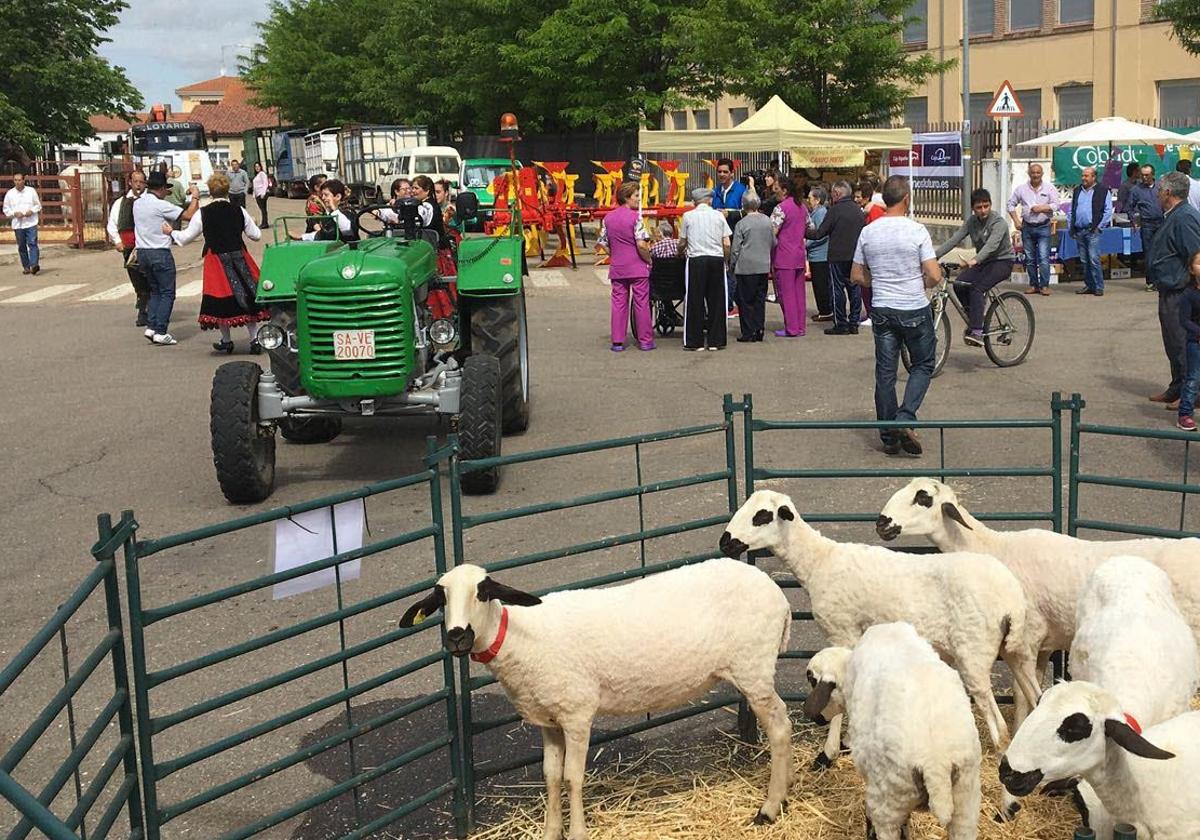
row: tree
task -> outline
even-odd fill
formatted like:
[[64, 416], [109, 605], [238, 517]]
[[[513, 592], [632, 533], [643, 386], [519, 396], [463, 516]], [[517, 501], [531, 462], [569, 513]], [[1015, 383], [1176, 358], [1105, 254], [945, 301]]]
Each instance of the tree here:
[[6, 57], [0, 64], [0, 137], [34, 149], [47, 142], [76, 143], [94, 136], [88, 118], [95, 113], [123, 116], [142, 105], [141, 97], [126, 76], [123, 68], [112, 66], [95, 52], [107, 39], [101, 33], [117, 23], [120, 11], [127, 7], [123, 0], [28, 0], [0, 3], [0, 54]]
[[1200, 4], [1193, 0], [1162, 0], [1155, 8], [1157, 19], [1171, 22], [1173, 35], [1188, 52], [1194, 55], [1200, 55]]
[[696, 48], [689, 58], [707, 71], [706, 95], [713, 98], [722, 93], [742, 94], [760, 104], [776, 94], [819, 126], [843, 125], [883, 120], [899, 115], [910, 92], [932, 76], [952, 68], [954, 61], [939, 62], [929, 54], [911, 53], [904, 48], [901, 38], [911, 0], [705, 0], [706, 6], [688, 18], [687, 33]]

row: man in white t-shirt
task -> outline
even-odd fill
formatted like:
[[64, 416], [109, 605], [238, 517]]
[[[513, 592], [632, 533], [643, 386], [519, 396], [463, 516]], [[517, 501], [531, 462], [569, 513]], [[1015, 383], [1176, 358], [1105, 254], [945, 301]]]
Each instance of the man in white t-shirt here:
[[[858, 239], [850, 277], [852, 283], [872, 289], [871, 316], [876, 353], [875, 400], [877, 419], [887, 421], [914, 421], [933, 374], [936, 344], [932, 313], [925, 290], [940, 282], [941, 274], [929, 233], [924, 226], [909, 218], [910, 187], [907, 178], [892, 175], [883, 183], [882, 194], [886, 208], [885, 215], [863, 229]], [[909, 428], [879, 430], [886, 454], [893, 455], [901, 451], [917, 457], [923, 451], [916, 433]], [[908, 349], [912, 365], [902, 401], [898, 406], [895, 388], [901, 344]]]
[[713, 190], [699, 187], [691, 192], [696, 207], [682, 216], [679, 253], [687, 256], [685, 281], [684, 350], [722, 350], [726, 344], [726, 313], [729, 307], [725, 274], [727, 257], [730, 251], [732, 231], [723, 214], [712, 207]]

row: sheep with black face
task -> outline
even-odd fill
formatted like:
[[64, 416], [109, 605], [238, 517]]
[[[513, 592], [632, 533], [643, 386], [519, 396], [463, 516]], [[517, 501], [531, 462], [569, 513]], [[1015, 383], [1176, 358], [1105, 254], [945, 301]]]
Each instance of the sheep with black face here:
[[826, 648], [815, 655], [808, 666], [812, 690], [804, 706], [805, 714], [817, 723], [845, 711], [849, 718], [848, 735], [854, 766], [864, 781], [868, 828], [878, 840], [897, 840], [905, 835], [911, 813], [928, 809], [947, 831], [949, 840], [976, 840], [981, 799], [980, 782], [981, 749], [970, 704], [959, 677], [907, 623], [899, 622], [869, 627], [852, 650], [842, 647]]
[[[999, 749], [1008, 741], [1008, 729], [992, 694], [991, 667], [998, 654], [1012, 669], [1018, 691], [1027, 692], [1034, 704], [1039, 694], [1033, 676], [1035, 648], [1027, 633], [1025, 597], [1016, 578], [994, 558], [978, 555], [914, 556], [871, 545], [839, 543], [825, 537], [802, 520], [790, 498], [776, 491], [762, 490], [754, 492], [732, 518], [719, 543], [724, 554], [734, 558], [749, 550], [766, 549], [781, 559], [809, 593], [814, 617], [832, 646], [853, 647], [868, 626], [895, 621], [909, 622], [959, 672], [968, 692], [984, 714], [991, 740]], [[841, 715], [834, 715], [823, 755], [819, 756], [816, 764], [829, 766], [840, 747]]]
[[785, 596], [768, 575], [747, 564], [720, 558], [654, 575], [612, 588], [555, 592], [540, 599], [498, 583], [481, 566], [461, 565], [442, 576], [431, 594], [407, 609], [400, 626], [409, 626], [442, 609], [449, 650], [457, 656], [468, 655], [489, 667], [524, 720], [542, 728], [547, 807], [544, 838], [558, 840], [563, 830], [561, 788], [565, 780], [570, 804], [570, 840], [586, 838], [582, 788], [592, 720], [597, 714], [627, 715], [678, 708], [726, 680], [743, 693], [769, 739], [771, 771], [767, 797], [754, 821], [765, 824], [778, 818], [791, 780], [791, 726], [787, 710], [774, 685], [777, 656], [787, 645], [792, 611]]
[[1114, 821], [1131, 823], [1143, 835], [1158, 840], [1195, 840], [1200, 810], [1200, 712], [1185, 713], [1143, 731], [1111, 693], [1093, 683], [1077, 681], [1053, 685], [1017, 731], [999, 766], [1000, 780], [1012, 795], [1027, 796], [1043, 784], [1062, 783], [1078, 777], [1089, 783]]

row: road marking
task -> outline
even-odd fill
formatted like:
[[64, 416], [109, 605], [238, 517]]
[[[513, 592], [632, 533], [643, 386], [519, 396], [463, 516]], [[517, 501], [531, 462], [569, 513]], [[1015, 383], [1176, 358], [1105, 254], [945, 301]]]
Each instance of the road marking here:
[[191, 297], [196, 297], [201, 295], [203, 286], [203, 280], [197, 280], [180, 287], [177, 291], [176, 298]]
[[135, 294], [134, 290], [130, 284], [126, 283], [86, 297], [82, 298], [82, 302], [94, 302], [118, 300]]
[[552, 270], [533, 272], [530, 276], [530, 282], [536, 287], [567, 287], [569, 283], [563, 272]]
[[0, 293], [7, 291], [16, 287], [12, 286], [0, 286]]
[[59, 284], [45, 287], [2, 301], [4, 303], [32, 303], [37, 302], [85, 287], [86, 284]]

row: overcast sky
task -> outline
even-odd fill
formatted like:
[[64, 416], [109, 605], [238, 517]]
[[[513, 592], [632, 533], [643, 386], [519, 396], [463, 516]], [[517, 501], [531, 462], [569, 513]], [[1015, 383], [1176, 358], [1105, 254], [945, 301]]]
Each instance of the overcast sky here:
[[[156, 103], [179, 104], [174, 92], [177, 87], [218, 76], [221, 68], [222, 45], [251, 44], [257, 37], [256, 22], [266, 16], [270, 0], [129, 0], [129, 7], [123, 13], [121, 22], [106, 34], [112, 41], [100, 47], [100, 53], [114, 64], [124, 67], [133, 84], [140, 90], [147, 106]], [[224, 51], [227, 73], [235, 72], [237, 47], [231, 46]]]

